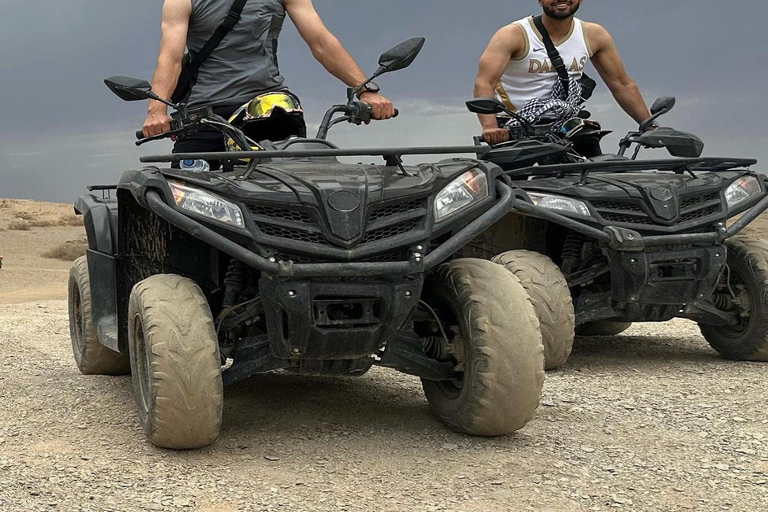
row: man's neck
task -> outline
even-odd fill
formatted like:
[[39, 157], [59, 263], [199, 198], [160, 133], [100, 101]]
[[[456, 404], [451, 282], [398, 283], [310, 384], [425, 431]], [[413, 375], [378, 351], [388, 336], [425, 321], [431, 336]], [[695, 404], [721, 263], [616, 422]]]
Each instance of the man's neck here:
[[553, 41], [558, 41], [563, 39], [569, 34], [574, 22], [574, 16], [564, 19], [557, 19], [544, 14], [542, 18], [543, 23]]

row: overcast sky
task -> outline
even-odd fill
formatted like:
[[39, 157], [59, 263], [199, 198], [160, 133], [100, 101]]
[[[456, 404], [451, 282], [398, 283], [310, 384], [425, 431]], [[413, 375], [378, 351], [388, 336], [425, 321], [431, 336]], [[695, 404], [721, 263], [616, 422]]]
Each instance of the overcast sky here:
[[[25, 198], [71, 202], [90, 184], [115, 183], [121, 171], [136, 166], [141, 153], [167, 153], [168, 143], [153, 143], [139, 150], [133, 146], [132, 133], [143, 124], [145, 104], [120, 102], [101, 84], [104, 77], [120, 74], [150, 79], [157, 54], [161, 0], [0, 0], [0, 87], [2, 106], [0, 117], [0, 197]], [[765, 52], [765, 0], [585, 0], [579, 17], [602, 24], [612, 33], [627, 67], [649, 103], [658, 95], [677, 96], [677, 107], [662, 123], [696, 133], [706, 141], [706, 155], [755, 157], [768, 167], [766, 87], [768, 83]], [[331, 139], [342, 146], [467, 144], [479, 130], [475, 117], [464, 111], [463, 102], [471, 96], [477, 61], [492, 33], [505, 24], [539, 11], [536, 0], [314, 0], [320, 15], [365, 70], [374, 71], [379, 54], [400, 41], [413, 36], [427, 37], [426, 47], [411, 68], [378, 79], [384, 93], [403, 111], [398, 119], [361, 128], [343, 126], [331, 132]], [[308, 123], [316, 125], [325, 109], [333, 102], [343, 101], [345, 88], [317, 64], [289, 22], [280, 43], [280, 63], [289, 87], [303, 99]], [[634, 126], [600, 85], [590, 109], [605, 127], [623, 134]], [[612, 147], [618, 139], [618, 134], [607, 141]]]

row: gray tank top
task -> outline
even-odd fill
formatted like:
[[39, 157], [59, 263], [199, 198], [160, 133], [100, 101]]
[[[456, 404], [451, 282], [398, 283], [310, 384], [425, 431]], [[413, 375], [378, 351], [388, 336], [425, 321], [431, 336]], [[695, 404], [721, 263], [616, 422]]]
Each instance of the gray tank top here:
[[[249, 0], [246, 4], [239, 22], [200, 68], [197, 81], [191, 92], [188, 105], [237, 106], [245, 103], [260, 93], [282, 89], [284, 80], [279, 71], [277, 57], [277, 43], [286, 14], [283, 0]], [[225, 18], [232, 6], [233, 0], [191, 0], [192, 9], [187, 40], [187, 48], [193, 54], [199, 52]]]

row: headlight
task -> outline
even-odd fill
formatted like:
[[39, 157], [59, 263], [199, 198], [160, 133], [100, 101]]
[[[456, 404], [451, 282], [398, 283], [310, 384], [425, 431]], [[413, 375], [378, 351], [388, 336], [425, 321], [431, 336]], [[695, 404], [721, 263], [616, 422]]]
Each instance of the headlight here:
[[435, 217], [438, 222], [459, 211], [489, 196], [489, 187], [486, 175], [478, 169], [474, 169], [465, 173], [456, 179], [439, 193], [435, 201]]
[[725, 196], [728, 207], [732, 208], [761, 193], [761, 187], [758, 179], [753, 176], [745, 176], [737, 180], [728, 187], [725, 192]]
[[188, 186], [183, 183], [175, 181], [169, 181], [170, 186], [176, 206], [185, 210], [204, 216], [213, 220], [241, 228], [245, 227], [242, 211], [238, 206], [216, 195], [206, 191]]
[[589, 208], [583, 201], [561, 196], [529, 192], [527, 194], [535, 205], [542, 208], [589, 217], [591, 216]]

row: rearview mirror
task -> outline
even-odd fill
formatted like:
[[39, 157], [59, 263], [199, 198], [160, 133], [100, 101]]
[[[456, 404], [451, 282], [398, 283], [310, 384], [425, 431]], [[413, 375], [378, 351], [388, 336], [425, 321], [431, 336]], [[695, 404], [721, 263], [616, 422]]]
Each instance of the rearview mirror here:
[[391, 72], [407, 68], [416, 58], [425, 44], [425, 38], [412, 38], [398, 45], [381, 55], [379, 62], [380, 67], [377, 75], [387, 72]]
[[665, 113], [669, 111], [674, 107], [676, 103], [676, 99], [673, 97], [659, 97], [654, 103], [651, 108], [651, 113], [654, 115], [661, 113]]
[[483, 98], [478, 98], [466, 102], [466, 105], [469, 111], [477, 114], [486, 115], [490, 115], [502, 113], [507, 110], [504, 104], [494, 98], [487, 97]]
[[149, 99], [155, 99], [156, 97], [152, 92], [150, 82], [129, 77], [115, 76], [103, 81], [109, 89], [120, 98], [125, 101], [139, 101]]

